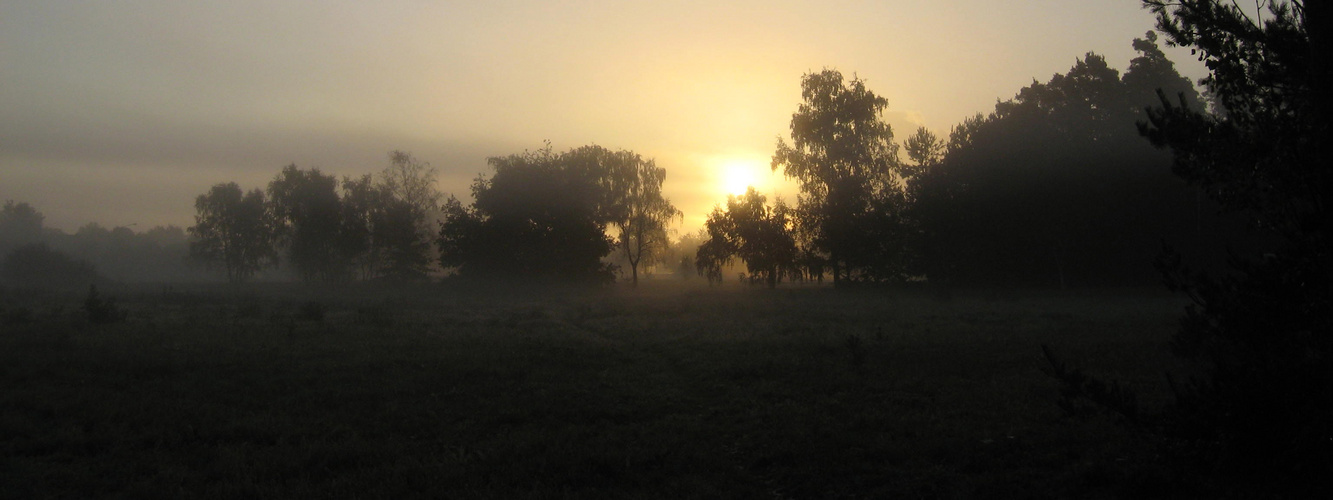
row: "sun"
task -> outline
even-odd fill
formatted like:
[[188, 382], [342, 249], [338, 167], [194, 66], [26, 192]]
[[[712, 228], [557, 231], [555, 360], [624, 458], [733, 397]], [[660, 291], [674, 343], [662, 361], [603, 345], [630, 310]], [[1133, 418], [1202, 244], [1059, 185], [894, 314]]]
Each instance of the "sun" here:
[[759, 178], [758, 171], [763, 167], [754, 161], [744, 160], [729, 160], [722, 164], [720, 183], [723, 190], [729, 194], [738, 195], [744, 194], [748, 187], [756, 185]]

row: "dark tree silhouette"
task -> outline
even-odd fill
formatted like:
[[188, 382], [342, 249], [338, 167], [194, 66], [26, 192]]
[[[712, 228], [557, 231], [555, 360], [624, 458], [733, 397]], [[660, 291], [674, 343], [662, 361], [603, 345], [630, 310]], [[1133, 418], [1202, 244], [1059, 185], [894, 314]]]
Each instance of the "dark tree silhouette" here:
[[779, 199], [771, 208], [766, 203], [766, 197], [749, 187], [743, 196], [728, 195], [726, 208], [717, 207], [708, 218], [705, 227], [710, 238], [697, 250], [696, 261], [699, 269], [712, 280], [714, 274], [720, 275], [720, 269], [734, 257], [738, 257], [745, 263], [749, 273], [757, 279], [763, 280], [769, 288], [774, 288], [783, 274], [796, 271], [797, 248], [792, 233], [792, 210]]
[[1159, 104], [1158, 92], [1169, 97], [1174, 102], [1183, 102], [1188, 106], [1196, 109], [1200, 106], [1199, 94], [1189, 79], [1180, 75], [1174, 65], [1157, 44], [1158, 37], [1155, 31], [1147, 31], [1143, 39], [1133, 39], [1132, 47], [1140, 54], [1132, 60], [1122, 79], [1134, 110], [1142, 115], [1146, 108]]
[[396, 200], [408, 207], [424, 235], [432, 235], [435, 230], [435, 224], [430, 218], [437, 212], [443, 196], [436, 187], [438, 173], [435, 168], [404, 151], [395, 150], [389, 153], [390, 165], [380, 172], [379, 182], [381, 187], [391, 199]]
[[714, 284], [721, 284], [723, 280], [723, 269], [732, 262], [737, 252], [735, 241], [728, 235], [727, 217], [715, 210], [716, 217], [709, 217], [719, 223], [705, 224], [704, 230], [706, 238], [697, 248], [694, 266], [698, 274], [706, 278], [710, 286]]
[[341, 204], [342, 211], [339, 244], [340, 252], [348, 257], [356, 278], [366, 280], [380, 276], [386, 259], [384, 245], [380, 244], [377, 230], [384, 218], [383, 207], [385, 194], [375, 185], [372, 174], [366, 174], [358, 178], [343, 177]]
[[452, 196], [444, 204], [444, 216], [440, 224], [441, 265], [463, 276], [539, 281], [558, 279], [587, 282], [608, 282], [614, 278], [612, 268], [600, 260], [613, 249], [613, 241], [605, 234], [609, 219], [606, 201], [612, 198], [606, 187], [607, 173], [601, 164], [575, 160], [580, 156], [574, 151], [555, 155], [549, 145], [543, 149], [487, 160], [496, 172], [488, 179], [479, 175], [471, 188], [476, 201], [468, 208]]
[[94, 266], [85, 261], [72, 258], [65, 254], [52, 249], [45, 243], [30, 243], [15, 248], [7, 253], [0, 265], [0, 281], [16, 286], [61, 289], [75, 289], [90, 285], [101, 280]]
[[396, 150], [389, 153], [390, 163], [380, 174], [380, 186], [384, 193], [383, 219], [376, 227], [379, 232], [376, 241], [383, 244], [387, 260], [384, 275], [401, 280], [423, 280], [432, 263], [431, 242], [434, 238], [443, 195], [437, 188], [437, 171], [427, 163], [417, 159], [407, 152]]
[[668, 244], [666, 225], [672, 220], [682, 215], [660, 191], [666, 176], [665, 168], [657, 167], [653, 159], [645, 160], [631, 151], [611, 151], [598, 146], [586, 146], [567, 153], [568, 160], [585, 166], [585, 170], [600, 173], [601, 183], [609, 198], [603, 202], [603, 210], [616, 235], [615, 244], [631, 267], [632, 285], [637, 286], [640, 265], [645, 258], [650, 260], [664, 251]]
[[0, 211], [0, 253], [5, 253], [14, 248], [22, 245], [39, 242], [43, 237], [43, 230], [44, 216], [27, 202], [16, 203], [12, 200], [7, 200]]
[[1172, 344], [1177, 354], [1205, 363], [1205, 377], [1176, 386], [1177, 398], [1169, 428], [1172, 438], [1186, 443], [1184, 456], [1199, 466], [1204, 482], [1230, 494], [1297, 498], [1318, 496], [1333, 486], [1333, 326], [1330, 269], [1329, 167], [1330, 59], [1329, 5], [1324, 2], [1266, 2], [1266, 9], [1248, 14], [1229, 2], [1186, 0], [1175, 2], [1145, 1], [1158, 16], [1158, 26], [1172, 43], [1193, 48], [1210, 69], [1204, 84], [1222, 112], [1212, 115], [1163, 92], [1160, 108], [1150, 111], [1142, 132], [1154, 143], [1174, 152], [1174, 170], [1228, 209], [1251, 215], [1256, 224], [1278, 238], [1262, 259], [1236, 262], [1234, 272], [1215, 277], [1189, 271], [1177, 255], [1162, 259], [1170, 284], [1195, 298]]
[[241, 188], [235, 183], [222, 183], [212, 187], [209, 192], [196, 198], [196, 224], [187, 230], [193, 238], [189, 245], [189, 254], [192, 259], [223, 269], [229, 282], [238, 283], [247, 280], [268, 265], [275, 264], [277, 257], [274, 246], [275, 236], [275, 222], [269, 213], [263, 191], [255, 189], [243, 194]]
[[439, 201], [441, 195], [435, 186], [436, 170], [401, 150], [389, 153], [390, 163], [377, 177], [368, 174], [356, 179], [344, 178], [342, 183], [340, 244], [341, 254], [360, 279], [388, 279], [400, 281], [424, 280], [431, 266], [431, 241], [435, 230], [433, 226], [440, 210]]
[[1134, 124], [1146, 105], [1156, 101], [1156, 88], [1167, 88], [1193, 102], [1196, 94], [1149, 37], [1133, 42], [1140, 54], [1123, 78], [1098, 55], [1089, 53], [1065, 73], [1023, 88], [1014, 99], [998, 103], [993, 114], [968, 119], [954, 128], [941, 157], [939, 140], [924, 136], [908, 139], [908, 155], [920, 173], [910, 180], [913, 221], [922, 232], [913, 237], [917, 269], [934, 283], [1048, 286], [1145, 285], [1160, 281], [1151, 264], [1165, 238], [1193, 254], [1208, 255], [1218, 264], [1225, 259], [1223, 250], [1242, 225], [1213, 216], [1215, 210], [1166, 169], [1170, 158], [1141, 141]]
[[343, 251], [343, 209], [337, 191], [337, 178], [322, 173], [316, 168], [301, 170], [293, 163], [284, 168], [268, 186], [269, 203], [277, 224], [280, 240], [286, 248], [289, 262], [304, 281], [325, 281], [346, 279], [351, 271], [351, 260]]
[[895, 213], [904, 209], [902, 196], [904, 171], [899, 162], [891, 128], [881, 115], [888, 101], [868, 90], [861, 79], [845, 81], [841, 73], [833, 69], [805, 75], [802, 82], [803, 102], [791, 118], [791, 145], [780, 138], [772, 162], [772, 169], [782, 168], [785, 175], [800, 181], [801, 194], [798, 199], [799, 225], [815, 250], [827, 256], [836, 285], [849, 278], [883, 279], [895, 277], [889, 270], [896, 268], [902, 249], [882, 246], [874, 238], [886, 232], [902, 232], [906, 229], [890, 227], [892, 221], [900, 220]]

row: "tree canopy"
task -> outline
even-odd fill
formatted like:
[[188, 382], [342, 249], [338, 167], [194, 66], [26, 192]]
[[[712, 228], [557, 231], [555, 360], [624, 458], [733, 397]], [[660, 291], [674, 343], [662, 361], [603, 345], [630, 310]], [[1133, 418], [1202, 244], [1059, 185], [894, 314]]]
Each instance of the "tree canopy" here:
[[548, 145], [542, 149], [487, 160], [494, 170], [492, 177], [479, 176], [472, 185], [473, 205], [465, 206], [453, 196], [445, 202], [438, 241], [442, 265], [462, 276], [538, 281], [558, 279], [585, 282], [609, 282], [615, 277], [612, 268], [601, 260], [615, 247], [606, 233], [607, 226], [622, 212], [613, 206], [609, 165], [595, 159], [604, 155], [592, 146], [557, 154]]
[[992, 113], [967, 120], [955, 127], [941, 155], [932, 158], [915, 145], [908, 150], [916, 163], [930, 163], [911, 183], [912, 221], [920, 231], [914, 247], [918, 270], [932, 281], [964, 285], [1088, 286], [1154, 284], [1160, 280], [1151, 265], [1164, 240], [1219, 267], [1225, 260], [1227, 246], [1241, 252], [1250, 244], [1238, 239], [1243, 223], [1214, 215], [1217, 209], [1169, 173], [1169, 156], [1153, 149], [1139, 137], [1135, 123], [1144, 117], [1144, 107], [1159, 102], [1157, 89], [1196, 104], [1197, 94], [1159, 49], [1152, 34], [1133, 42], [1140, 54], [1123, 77], [1095, 52], [1084, 55], [1067, 72], [1022, 88], [1013, 99], [999, 102]]
[[847, 82], [839, 71], [827, 69], [802, 78], [802, 102], [790, 121], [791, 145], [780, 137], [770, 166], [799, 181], [801, 190], [797, 210], [798, 226], [814, 249], [824, 255], [837, 285], [847, 278], [890, 279], [900, 276], [883, 271], [896, 267], [885, 263], [898, 260], [897, 247], [891, 248], [889, 255], [879, 251], [887, 248], [870, 239], [873, 232], [882, 235], [906, 230], [886, 223], [899, 219], [895, 215], [903, 209], [903, 183], [906, 172], [898, 160], [898, 146], [893, 141], [893, 131], [882, 115], [888, 101], [872, 93], [858, 77]]
[[766, 197], [751, 187], [741, 196], [729, 195], [725, 207], [715, 208], [708, 218], [705, 226], [709, 239], [700, 246], [696, 253], [697, 268], [712, 281], [720, 278], [720, 269], [733, 258], [738, 257], [745, 263], [748, 271], [754, 279], [763, 281], [770, 288], [774, 288], [784, 274], [797, 272], [795, 265], [798, 250], [793, 235], [792, 210], [780, 200], [770, 207], [766, 202]]
[[207, 265], [223, 268], [228, 282], [237, 283], [246, 281], [266, 266], [276, 264], [277, 255], [273, 245], [276, 234], [275, 222], [269, 212], [263, 192], [257, 189], [244, 193], [236, 183], [222, 183], [212, 187], [209, 192], [196, 198], [196, 224], [187, 230], [193, 238], [189, 246], [190, 257]]
[[1232, 273], [1198, 273], [1187, 259], [1169, 255], [1160, 263], [1170, 285], [1195, 299], [1172, 343], [1175, 352], [1203, 365], [1204, 377], [1176, 386], [1177, 401], [1169, 415], [1167, 433], [1180, 444], [1177, 458], [1196, 469], [1209, 488], [1239, 496], [1312, 497], [1328, 490], [1333, 462], [1333, 401], [1327, 394], [1333, 383], [1333, 283], [1327, 199], [1331, 183], [1328, 166], [1330, 77], [1329, 8], [1327, 2], [1266, 2], [1258, 13], [1247, 13], [1235, 4], [1213, 0], [1149, 1], [1143, 3], [1158, 15], [1158, 26], [1173, 44], [1191, 47], [1210, 70], [1203, 82], [1216, 105], [1213, 113], [1163, 94], [1160, 107], [1150, 111], [1140, 130], [1155, 144], [1173, 152], [1173, 170], [1229, 210], [1247, 216], [1272, 237], [1261, 258], [1234, 260]]

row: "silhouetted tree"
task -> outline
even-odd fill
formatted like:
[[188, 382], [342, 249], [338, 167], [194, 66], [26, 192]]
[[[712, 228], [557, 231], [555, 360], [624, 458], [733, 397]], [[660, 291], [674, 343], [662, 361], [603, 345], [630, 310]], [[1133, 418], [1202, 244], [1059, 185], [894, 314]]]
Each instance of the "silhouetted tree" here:
[[878, 253], [885, 248], [867, 237], [868, 225], [882, 231], [888, 228], [879, 225], [898, 218], [888, 214], [871, 214], [877, 210], [902, 211], [900, 200], [905, 173], [898, 161], [891, 126], [881, 118], [888, 101], [868, 90], [860, 78], [845, 82], [841, 73], [833, 69], [805, 75], [802, 82], [803, 102], [791, 118], [791, 145], [780, 138], [772, 162], [772, 169], [782, 168], [785, 175], [797, 179], [802, 187], [797, 209], [805, 221], [798, 226], [811, 235], [807, 237], [815, 249], [826, 254], [837, 285], [848, 277], [883, 279], [884, 260], [895, 260], [902, 249], [898, 248], [888, 255]]
[[383, 216], [384, 192], [375, 185], [372, 174], [366, 174], [358, 178], [343, 177], [341, 204], [342, 211], [339, 239], [340, 252], [347, 256], [357, 278], [367, 280], [378, 277], [386, 259], [383, 246], [377, 243], [376, 229]]
[[440, 211], [439, 202], [440, 194], [435, 187], [436, 170], [401, 150], [390, 153], [390, 164], [377, 177], [367, 174], [355, 179], [344, 177], [342, 185], [340, 242], [341, 254], [361, 279], [388, 279], [407, 281], [424, 279], [431, 265], [431, 241], [434, 230], [432, 226]]
[[336, 188], [338, 183], [335, 177], [323, 174], [316, 168], [301, 170], [293, 164], [284, 168], [268, 186], [269, 203], [278, 225], [278, 234], [288, 253], [288, 261], [304, 281], [345, 279], [352, 263], [342, 248], [343, 210]]
[[602, 184], [609, 198], [604, 203], [603, 209], [617, 236], [614, 242], [630, 266], [633, 285], [637, 286], [640, 263], [645, 259], [651, 259], [665, 249], [668, 243], [666, 225], [673, 219], [682, 215], [661, 192], [661, 186], [666, 176], [665, 169], [656, 166], [653, 160], [645, 160], [631, 151], [610, 151], [598, 146], [587, 146], [570, 152], [571, 160], [590, 164], [589, 170], [600, 173]]
[[16, 203], [8, 199], [0, 210], [0, 253], [5, 253], [16, 247], [41, 241], [43, 237], [43, 228], [44, 216], [27, 202]]
[[1172, 285], [1195, 299], [1172, 343], [1175, 353], [1205, 363], [1207, 376], [1178, 386], [1170, 437], [1188, 444], [1186, 456], [1200, 462], [1205, 484], [1215, 485], [1221, 493], [1283, 497], [1316, 497], [1330, 488], [1333, 468], [1333, 317], [1329, 207], [1330, 83], [1330, 6], [1324, 2], [1265, 2], [1267, 8], [1250, 15], [1228, 1], [1184, 0], [1176, 2], [1144, 1], [1158, 16], [1158, 26], [1172, 43], [1193, 48], [1210, 70], [1203, 82], [1224, 113], [1211, 115], [1163, 91], [1160, 108], [1151, 111], [1141, 130], [1154, 143], [1174, 152], [1174, 170], [1230, 210], [1247, 214], [1263, 229], [1278, 238], [1264, 258], [1237, 262], [1234, 272], [1219, 276], [1192, 272], [1175, 255], [1161, 262]]
[[396, 150], [389, 154], [391, 164], [380, 173], [379, 185], [384, 194], [383, 219], [375, 227], [379, 234], [375, 241], [382, 245], [387, 259], [385, 272], [387, 276], [402, 280], [423, 279], [431, 266], [431, 242], [435, 234], [442, 195], [436, 187], [437, 171], [427, 163], [417, 159], [407, 152]]
[[909, 157], [922, 168], [910, 182], [911, 221], [920, 232], [912, 235], [916, 269], [935, 283], [1053, 286], [1151, 284], [1159, 280], [1151, 265], [1163, 239], [1178, 242], [1192, 254], [1211, 254], [1218, 263], [1225, 257], [1219, 249], [1239, 233], [1239, 224], [1214, 217], [1211, 210], [1185, 184], [1167, 173], [1168, 156], [1143, 144], [1134, 125], [1154, 91], [1144, 89], [1169, 88], [1191, 100], [1195, 92], [1164, 57], [1151, 37], [1134, 41], [1141, 54], [1123, 78], [1098, 55], [1089, 52], [1064, 74], [1056, 74], [1046, 83], [1033, 82], [1010, 100], [997, 103], [994, 113], [969, 119], [953, 129], [943, 155], [932, 161], [922, 147], [909, 147]]
[[608, 209], [604, 203], [611, 198], [605, 187], [605, 172], [598, 163], [577, 161], [574, 152], [556, 155], [549, 146], [540, 150], [487, 159], [496, 172], [488, 179], [479, 175], [471, 187], [475, 202], [468, 208], [452, 196], [445, 202], [440, 229], [441, 264], [463, 276], [505, 277], [526, 280], [564, 279], [578, 281], [608, 282], [614, 277], [611, 268], [600, 260], [613, 249], [611, 238], [607, 238]]
[[699, 266], [706, 274], [710, 270], [718, 270], [735, 255], [745, 263], [750, 274], [764, 281], [769, 288], [774, 288], [783, 274], [795, 271], [797, 250], [792, 234], [791, 209], [779, 199], [771, 208], [766, 203], [766, 197], [749, 187], [743, 196], [728, 195], [725, 211], [720, 207], [715, 208], [706, 221], [705, 227], [710, 238], [697, 252], [696, 261], [704, 264]]
[[669, 245], [661, 257], [661, 262], [673, 267], [677, 276], [683, 279], [689, 279], [696, 274], [696, 266], [697, 252], [700, 245], [708, 239], [707, 229], [702, 227], [694, 232], [683, 235]]
[[903, 167], [912, 173], [912, 177], [942, 162], [946, 151], [946, 143], [924, 126], [920, 128], [905, 140], [903, 148], [911, 162]]
[[706, 278], [710, 286], [716, 283], [721, 284], [723, 280], [723, 269], [730, 264], [737, 254], [736, 241], [729, 236], [732, 230], [729, 226], [731, 222], [718, 208], [709, 218], [715, 223], [706, 225], [703, 229], [708, 237], [699, 246], [696, 252], [694, 267], [699, 275]]
[[439, 206], [443, 196], [436, 187], [438, 173], [435, 168], [404, 151], [396, 150], [389, 153], [390, 164], [380, 174], [379, 181], [382, 188], [391, 198], [399, 201], [408, 206], [425, 234], [433, 234], [436, 225], [428, 219], [439, 210]]
[[1131, 60], [1122, 80], [1126, 88], [1127, 98], [1141, 116], [1145, 109], [1159, 104], [1159, 93], [1166, 96], [1173, 102], [1183, 102], [1191, 108], [1199, 109], [1201, 104], [1197, 90], [1189, 79], [1179, 74], [1174, 65], [1157, 44], [1158, 37], [1155, 31], [1148, 31], [1142, 39], [1133, 39], [1132, 46], [1139, 55]]
[[187, 230], [193, 239], [189, 244], [189, 257], [211, 266], [217, 266], [223, 269], [229, 282], [238, 283], [248, 279], [266, 266], [276, 263], [275, 236], [275, 222], [269, 213], [263, 191], [255, 189], [243, 194], [241, 188], [235, 183], [222, 183], [212, 187], [209, 192], [196, 198], [196, 224]]
[[0, 265], [0, 278], [7, 284], [18, 286], [63, 289], [72, 289], [86, 286], [101, 280], [93, 265], [85, 261], [75, 259], [52, 249], [45, 243], [30, 243], [15, 248], [7, 253]]
[[394, 198], [388, 198], [375, 226], [375, 243], [383, 249], [384, 265], [381, 271], [382, 276], [398, 281], [416, 281], [425, 279], [431, 266], [430, 252], [431, 246], [429, 239], [424, 238], [419, 228], [422, 215], [418, 208], [408, 202]]

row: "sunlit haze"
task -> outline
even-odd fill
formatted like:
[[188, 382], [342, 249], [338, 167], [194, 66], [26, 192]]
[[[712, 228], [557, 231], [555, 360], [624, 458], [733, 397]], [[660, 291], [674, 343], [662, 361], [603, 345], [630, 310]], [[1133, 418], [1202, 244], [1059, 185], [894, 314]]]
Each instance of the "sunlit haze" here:
[[[944, 136], [952, 125], [1014, 95], [1022, 86], [1066, 70], [1087, 51], [1099, 52], [1122, 73], [1134, 53], [1129, 43], [1154, 25], [1137, 1], [710, 1], [609, 2], [591, 1], [407, 1], [50, 2], [0, 0], [0, 198], [29, 202], [45, 214], [47, 225], [70, 231], [91, 221], [107, 226], [191, 225], [194, 198], [216, 183], [234, 181], [246, 188], [262, 187], [287, 163], [350, 177], [384, 168], [389, 150], [404, 149], [439, 168], [441, 190], [467, 200], [469, 180], [489, 170], [485, 158], [539, 148], [548, 139], [557, 151], [589, 144], [634, 151], [668, 169], [664, 191], [685, 214], [678, 230], [697, 229], [712, 206], [752, 185], [764, 193], [795, 200], [794, 184], [768, 169], [776, 138], [786, 137], [804, 73], [830, 67], [859, 78], [890, 103], [885, 115], [900, 140], [922, 125]], [[1197, 62], [1179, 50], [1169, 50], [1184, 75], [1202, 76]]]

